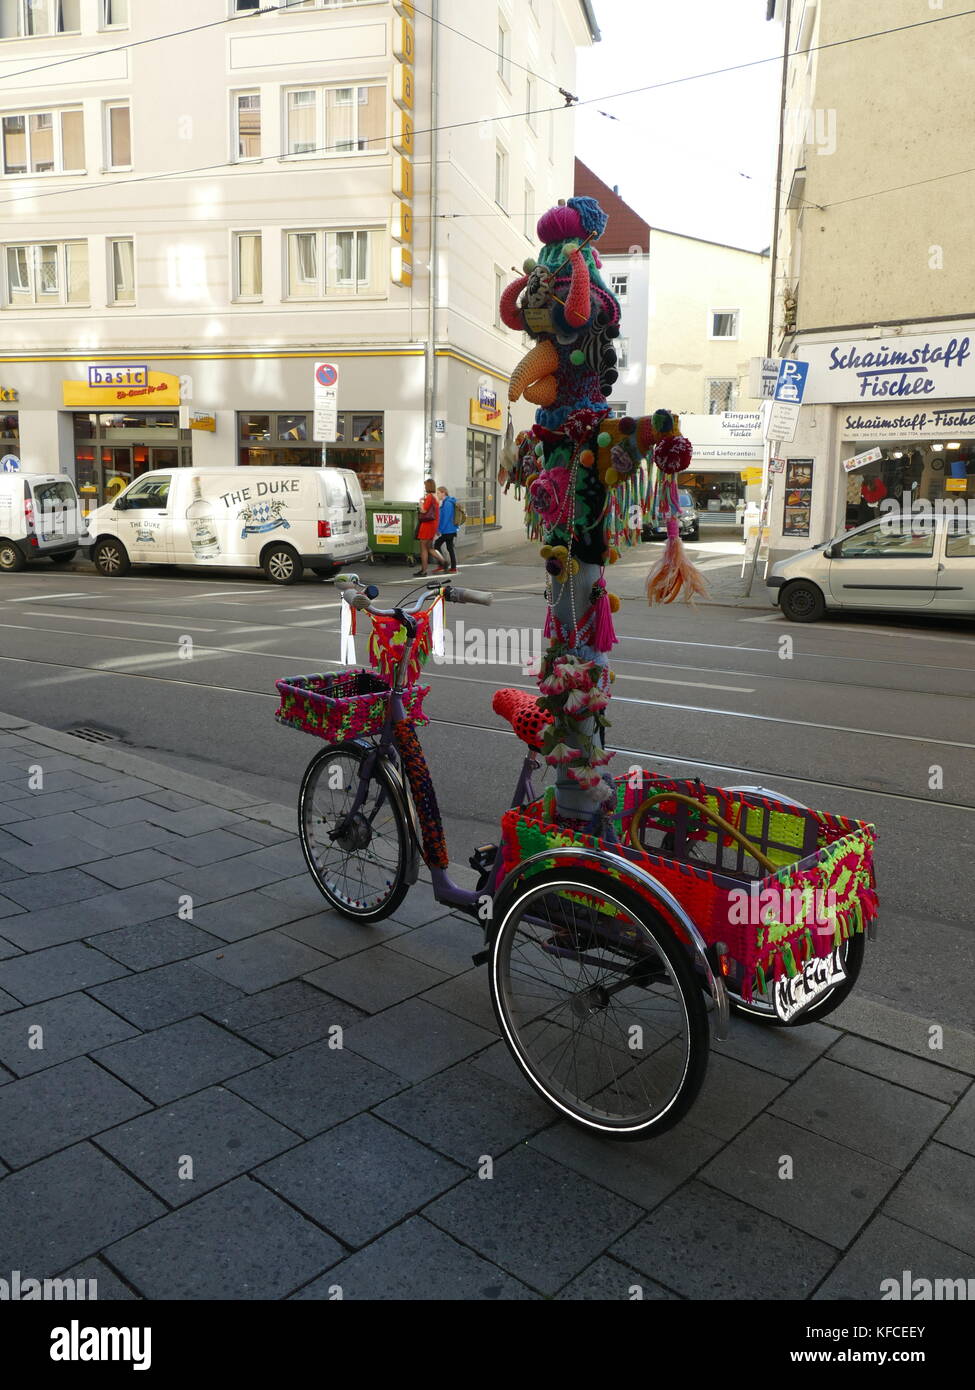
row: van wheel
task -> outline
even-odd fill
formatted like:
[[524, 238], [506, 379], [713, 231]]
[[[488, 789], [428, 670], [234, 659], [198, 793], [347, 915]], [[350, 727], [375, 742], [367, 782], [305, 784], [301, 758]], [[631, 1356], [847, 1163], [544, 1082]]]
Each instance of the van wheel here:
[[72, 551], [59, 553], [50, 557], [53, 563], [59, 565], [67, 564], [73, 561], [76, 557], [77, 551], [72, 549]]
[[302, 577], [303, 569], [298, 553], [291, 547], [286, 545], [278, 545], [267, 550], [262, 557], [262, 564], [265, 575], [270, 582], [285, 585], [298, 583]]
[[0, 540], [0, 571], [14, 572], [22, 570], [26, 566], [26, 561], [20, 549], [12, 542], [8, 540]]
[[688, 539], [693, 542], [699, 541], [700, 537], [700, 522], [696, 521], [688, 533]]
[[92, 558], [95, 567], [99, 574], [106, 577], [116, 577], [127, 574], [132, 566], [124, 545], [116, 539], [112, 538], [99, 542], [95, 547]]
[[786, 618], [795, 622], [811, 622], [821, 619], [825, 612], [825, 601], [821, 590], [810, 581], [796, 580], [784, 586], [780, 595], [780, 607]]

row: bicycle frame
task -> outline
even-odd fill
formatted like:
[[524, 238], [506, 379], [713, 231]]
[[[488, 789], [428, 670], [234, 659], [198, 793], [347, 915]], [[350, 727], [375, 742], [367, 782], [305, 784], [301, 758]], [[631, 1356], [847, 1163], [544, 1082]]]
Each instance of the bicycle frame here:
[[[357, 814], [366, 799], [369, 783], [377, 763], [381, 762], [402, 795], [403, 805], [413, 832], [414, 852], [408, 871], [409, 883], [415, 883], [419, 874], [419, 854], [424, 848], [424, 838], [416, 808], [414, 791], [409, 774], [405, 776], [392, 752], [400, 753], [395, 727], [406, 718], [403, 700], [410, 659], [416, 641], [418, 625], [411, 614], [402, 613], [408, 636], [403, 655], [396, 672], [383, 727], [362, 766], [359, 785], [349, 815]], [[454, 882], [447, 869], [435, 864], [429, 864], [434, 891], [437, 901], [477, 916], [483, 900], [494, 898], [501, 877], [502, 857], [499, 845], [484, 883], [476, 890], [466, 889]], [[533, 776], [542, 765], [533, 751], [529, 750], [523, 762], [510, 806], [524, 805], [536, 798]], [[424, 755], [419, 773], [433, 781]], [[373, 813], [377, 814], [382, 803], [380, 798]]]

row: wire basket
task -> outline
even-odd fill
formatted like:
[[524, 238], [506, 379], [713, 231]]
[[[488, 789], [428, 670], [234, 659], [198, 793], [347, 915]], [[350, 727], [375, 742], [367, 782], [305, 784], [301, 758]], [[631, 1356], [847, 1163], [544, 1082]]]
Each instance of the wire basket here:
[[[379, 733], [385, 721], [392, 688], [385, 680], [373, 672], [361, 668], [331, 673], [281, 678], [275, 683], [282, 702], [274, 714], [279, 723], [333, 742], [340, 742]], [[422, 710], [423, 699], [429, 692], [429, 687], [412, 686], [402, 694], [406, 720], [415, 723], [429, 722]]]

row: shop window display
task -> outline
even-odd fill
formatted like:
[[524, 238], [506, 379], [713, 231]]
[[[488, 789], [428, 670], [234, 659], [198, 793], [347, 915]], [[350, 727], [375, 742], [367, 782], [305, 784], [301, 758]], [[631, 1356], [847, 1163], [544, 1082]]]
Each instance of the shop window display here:
[[975, 441], [946, 440], [942, 441], [887, 442], [859, 441], [843, 445], [843, 456], [849, 458], [878, 449], [882, 457], [847, 473], [845, 481], [845, 522], [847, 530], [862, 525], [877, 516], [891, 511], [945, 507], [954, 508], [969, 501], [975, 504]]
[[323, 445], [312, 439], [314, 425], [312, 412], [287, 412], [257, 411], [238, 414], [238, 458], [241, 466], [262, 467], [318, 467], [327, 466], [350, 469], [356, 472], [364, 494], [382, 497], [384, 489], [384, 417], [382, 412], [342, 412], [338, 414], [335, 441]]

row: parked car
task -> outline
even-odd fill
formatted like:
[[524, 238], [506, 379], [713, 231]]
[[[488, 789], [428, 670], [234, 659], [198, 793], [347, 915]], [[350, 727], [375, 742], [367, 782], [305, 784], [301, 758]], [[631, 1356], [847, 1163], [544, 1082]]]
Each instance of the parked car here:
[[890, 516], [876, 519], [845, 534], [776, 563], [765, 580], [785, 617], [797, 622], [818, 621], [828, 609], [925, 611], [975, 616], [975, 518], [940, 515], [903, 519]]
[[127, 573], [132, 565], [151, 564], [261, 568], [272, 583], [296, 584], [306, 567], [326, 579], [348, 565], [368, 558], [365, 504], [357, 476], [351, 469], [270, 467], [221, 470], [182, 468], [145, 472], [110, 502], [90, 513], [91, 558], [101, 575], [115, 576]]
[[29, 562], [47, 558], [58, 564], [69, 563], [89, 538], [77, 492], [71, 479], [65, 474], [39, 474], [16, 471], [0, 474], [0, 571], [20, 571]]
[[[691, 494], [684, 490], [680, 490], [679, 497], [681, 510], [680, 517], [680, 537], [695, 541], [699, 539], [700, 529], [700, 519]], [[645, 541], [666, 538], [666, 523], [660, 524], [658, 518], [655, 517], [645, 523], [641, 537]]]

